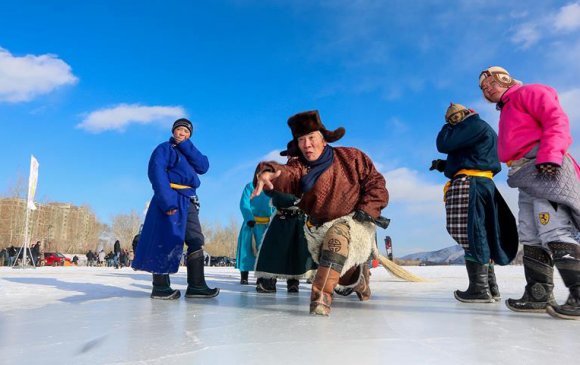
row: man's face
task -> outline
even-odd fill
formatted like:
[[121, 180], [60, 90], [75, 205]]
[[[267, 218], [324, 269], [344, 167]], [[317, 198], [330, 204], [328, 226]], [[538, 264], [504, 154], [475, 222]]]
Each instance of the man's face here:
[[191, 134], [188, 129], [182, 126], [176, 128], [173, 132], [173, 137], [178, 144], [190, 138]]
[[322, 135], [319, 131], [315, 131], [305, 135], [298, 138], [298, 146], [300, 150], [304, 156], [308, 161], [314, 161], [318, 159], [321, 155], [324, 149], [327, 144]]
[[500, 101], [501, 97], [507, 88], [501, 86], [492, 76], [488, 76], [482, 81], [481, 87], [484, 97], [490, 101], [496, 103]]

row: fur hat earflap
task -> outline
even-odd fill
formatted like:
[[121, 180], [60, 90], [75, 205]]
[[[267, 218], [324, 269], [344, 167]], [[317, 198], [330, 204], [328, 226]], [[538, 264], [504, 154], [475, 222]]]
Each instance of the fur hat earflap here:
[[308, 111], [296, 114], [288, 119], [288, 125], [290, 128], [294, 139], [295, 139], [315, 131], [320, 131], [327, 142], [331, 143], [336, 141], [343, 137], [345, 133], [345, 129], [341, 126], [333, 131], [328, 131], [322, 122], [321, 122], [318, 110], [314, 110], [312, 111]]
[[497, 83], [503, 87], [508, 88], [517, 84], [522, 84], [520, 81], [516, 80], [511, 76], [507, 70], [501, 67], [497, 66], [493, 66], [484, 70], [480, 73], [479, 80], [479, 85], [481, 89], [483, 81], [488, 77], [493, 77]]
[[286, 150], [280, 152], [280, 156], [296, 157], [300, 156], [300, 151], [295, 140], [294, 139], [287, 143], [287, 147]]
[[473, 109], [469, 109], [462, 105], [451, 102], [446, 112], [445, 117], [445, 121], [450, 124], [453, 125], [457, 124], [472, 115], [477, 114]]

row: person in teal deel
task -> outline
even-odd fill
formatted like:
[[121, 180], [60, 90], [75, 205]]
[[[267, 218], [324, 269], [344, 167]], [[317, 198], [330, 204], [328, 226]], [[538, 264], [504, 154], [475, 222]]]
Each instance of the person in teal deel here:
[[270, 203], [270, 199], [267, 195], [263, 193], [253, 199], [249, 199], [254, 188], [254, 184], [250, 182], [245, 187], [240, 200], [240, 209], [244, 220], [239, 235], [238, 240], [236, 260], [236, 267], [240, 270], [241, 274], [240, 284], [247, 285], [248, 281], [249, 272], [254, 270], [257, 253], [260, 247], [263, 235], [267, 228], [271, 217], [275, 209]]

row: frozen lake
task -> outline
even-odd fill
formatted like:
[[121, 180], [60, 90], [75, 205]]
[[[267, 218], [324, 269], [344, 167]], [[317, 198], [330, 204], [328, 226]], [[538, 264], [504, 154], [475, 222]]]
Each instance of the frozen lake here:
[[[410, 271], [433, 281], [425, 283], [408, 283], [391, 276], [381, 267], [372, 269], [371, 286], [373, 294], [370, 301], [361, 303], [355, 296], [335, 298], [330, 318], [308, 315], [310, 285], [301, 282], [300, 294], [287, 294], [284, 281], [279, 281], [277, 294], [257, 294], [254, 286], [239, 286], [239, 272], [231, 268], [205, 268], [208, 285], [221, 287], [221, 295], [212, 299], [182, 299], [175, 301], [150, 300], [151, 275], [127, 269], [72, 267], [47, 267], [23, 270], [0, 267], [0, 364], [17, 364], [77, 363], [84, 364], [439, 364], [578, 364], [580, 338], [580, 322], [555, 319], [546, 314], [522, 314], [509, 311], [503, 302], [507, 297], [521, 297], [525, 281], [522, 266], [495, 267], [503, 301], [492, 304], [464, 304], [453, 299], [453, 290], [467, 288], [467, 273], [463, 266], [440, 266], [436, 267], [405, 267]], [[186, 273], [183, 267], [172, 279], [173, 287], [185, 291]], [[560, 303], [567, 298], [567, 290], [556, 273], [556, 298]]]

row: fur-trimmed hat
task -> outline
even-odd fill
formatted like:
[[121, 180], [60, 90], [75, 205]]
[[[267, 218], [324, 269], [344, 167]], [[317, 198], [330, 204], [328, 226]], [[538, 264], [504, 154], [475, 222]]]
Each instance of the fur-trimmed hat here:
[[327, 130], [320, 119], [319, 113], [316, 109], [312, 111], [308, 111], [296, 114], [288, 119], [288, 126], [290, 127], [294, 140], [309, 133], [317, 131], [321, 132], [326, 142], [332, 143], [343, 137], [345, 133], [345, 128], [340, 127], [333, 131]]
[[445, 117], [445, 121], [451, 125], [455, 125], [464, 120], [468, 117], [477, 113], [473, 109], [469, 109], [462, 105], [451, 102], [446, 112]]
[[486, 78], [490, 76], [494, 78], [496, 82], [503, 87], [508, 88], [517, 84], [518, 83], [522, 83], [517, 80], [513, 79], [507, 70], [501, 67], [497, 66], [493, 66], [483, 70], [480, 74], [479, 79], [479, 83], [480, 89], [483, 82]]
[[172, 133], [174, 132], [176, 128], [180, 127], [184, 127], [189, 130], [190, 134], [192, 133], [193, 128], [192, 124], [188, 119], [184, 118], [180, 118], [174, 122], [172, 129]]

